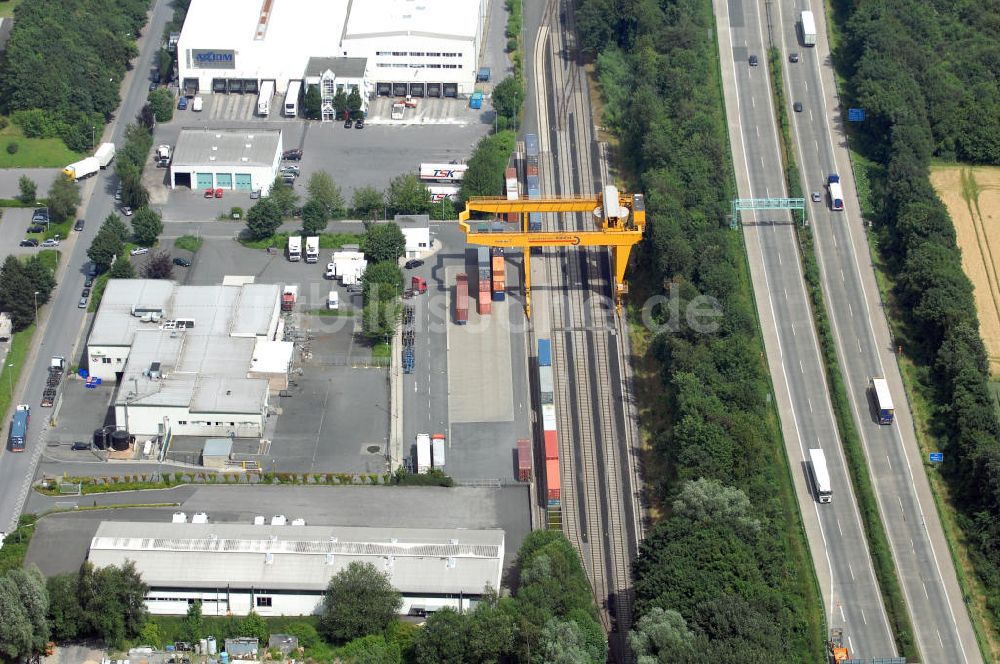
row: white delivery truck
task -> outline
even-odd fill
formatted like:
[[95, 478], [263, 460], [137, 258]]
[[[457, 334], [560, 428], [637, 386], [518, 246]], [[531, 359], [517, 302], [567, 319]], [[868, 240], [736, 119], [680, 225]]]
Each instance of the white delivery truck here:
[[308, 236], [306, 239], [306, 247], [305, 262], [310, 263], [315, 263], [318, 261], [319, 251], [319, 236]]
[[806, 46], [815, 46], [817, 34], [815, 20], [812, 11], [806, 10], [801, 12], [802, 43]]
[[99, 163], [99, 167], [103, 169], [107, 167], [115, 157], [115, 144], [108, 142], [100, 145], [95, 153], [95, 157]]
[[100, 161], [95, 157], [89, 157], [71, 164], [63, 170], [64, 175], [72, 180], [77, 181], [96, 174], [100, 169]]
[[301, 254], [302, 248], [301, 237], [292, 235], [288, 239], [288, 243], [287, 252], [289, 261], [294, 262], [301, 260]]
[[262, 83], [257, 102], [257, 111], [259, 116], [268, 117], [270, 110], [270, 103], [275, 91], [275, 86], [274, 81], [269, 80]]
[[445, 464], [445, 438], [444, 434], [434, 434], [432, 437], [432, 464], [434, 468], [443, 468]]
[[301, 81], [290, 81], [284, 100], [283, 113], [285, 117], [297, 117], [297, 107], [301, 86]]
[[431, 457], [431, 443], [430, 434], [422, 433], [416, 435], [416, 452], [417, 454], [416, 473], [425, 473], [432, 468]]
[[874, 400], [875, 408], [879, 424], [886, 425], [892, 424], [894, 417], [894, 407], [890, 390], [887, 381], [883, 378], [873, 376], [870, 380], [870, 387], [871, 395]]
[[809, 449], [810, 467], [811, 476], [816, 499], [820, 503], [830, 503], [832, 500], [832, 490], [831, 481], [823, 449]]

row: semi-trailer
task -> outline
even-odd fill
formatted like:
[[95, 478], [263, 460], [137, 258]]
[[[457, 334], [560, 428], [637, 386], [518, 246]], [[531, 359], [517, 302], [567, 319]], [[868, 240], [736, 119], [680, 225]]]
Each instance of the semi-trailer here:
[[432, 435], [432, 447], [431, 451], [432, 455], [432, 466], [435, 468], [443, 468], [445, 465], [445, 438], [444, 434], [437, 433]]
[[275, 91], [275, 82], [269, 80], [263, 82], [258, 96], [257, 107], [258, 116], [266, 117], [269, 115], [270, 109], [270, 103]]
[[416, 435], [417, 469], [417, 473], [426, 473], [432, 468], [431, 447], [431, 439], [429, 434], [423, 433]]
[[522, 482], [530, 482], [532, 477], [532, 462], [530, 441], [526, 439], [519, 439], [517, 445], [518, 480]]
[[820, 503], [828, 503], [832, 502], [832, 490], [831, 481], [823, 449], [809, 449], [810, 468], [816, 500]]
[[815, 46], [817, 34], [814, 16], [812, 11], [806, 10], [801, 12], [801, 18], [802, 40], [804, 46]]
[[30, 406], [27, 404], [21, 404], [17, 406], [12, 422], [8, 439], [8, 449], [12, 452], [23, 452], [26, 445], [26, 439], [30, 417]]
[[464, 273], [459, 273], [456, 278], [456, 291], [455, 320], [456, 324], [463, 325], [467, 324], [469, 307], [468, 302], [468, 276]]
[[870, 380], [870, 388], [876, 411], [879, 424], [886, 425], [892, 424], [894, 417], [894, 408], [891, 394], [887, 382], [884, 378], [872, 377]]
[[842, 211], [844, 208], [844, 199], [839, 174], [833, 173], [828, 176], [828, 186], [830, 197], [831, 206], [834, 211]]
[[100, 162], [97, 157], [89, 157], [69, 165], [63, 170], [64, 175], [72, 180], [77, 181], [96, 174], [101, 169]]
[[115, 156], [116, 152], [114, 143], [108, 142], [100, 145], [96, 151], [94, 157], [98, 160], [99, 168], [104, 169], [111, 163]]
[[288, 261], [295, 262], [301, 260], [302, 247], [301, 236], [293, 235], [288, 237], [287, 254]]

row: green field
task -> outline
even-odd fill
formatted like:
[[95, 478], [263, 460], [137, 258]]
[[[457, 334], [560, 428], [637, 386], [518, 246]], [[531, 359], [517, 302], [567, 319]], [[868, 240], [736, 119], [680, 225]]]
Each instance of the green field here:
[[0, 0], [0, 17], [12, 17], [15, 9], [20, 4], [21, 0]]
[[[0, 168], [62, 168], [84, 156], [69, 150], [60, 139], [25, 138], [20, 129], [13, 124], [9, 125], [0, 131]], [[19, 147], [13, 155], [8, 152], [8, 146], [12, 143], [16, 143]]]

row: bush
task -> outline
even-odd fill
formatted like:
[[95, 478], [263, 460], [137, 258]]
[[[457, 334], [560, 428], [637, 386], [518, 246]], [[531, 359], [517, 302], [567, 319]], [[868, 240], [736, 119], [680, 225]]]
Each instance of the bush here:
[[18, 142], [12, 141], [6, 146], [6, 151], [10, 154], [14, 154], [18, 152], [19, 147]]

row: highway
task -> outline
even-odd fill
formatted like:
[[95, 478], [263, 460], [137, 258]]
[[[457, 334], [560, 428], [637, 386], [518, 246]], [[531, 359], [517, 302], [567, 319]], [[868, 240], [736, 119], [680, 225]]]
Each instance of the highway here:
[[[827, 616], [827, 625], [844, 627], [846, 640], [853, 657], [887, 657], [896, 655], [895, 642], [883, 606], [837, 430], [800, 261], [794, 224], [789, 211], [743, 212], [742, 221], [750, 269], [787, 452]], [[749, 0], [715, 0], [721, 67], [731, 145], [740, 198], [774, 198], [786, 196], [766, 53], [767, 33], [763, 5]], [[833, 487], [832, 503], [821, 505], [815, 501], [808, 478], [807, 449], [821, 447], [827, 459]], [[757, 55], [760, 66], [749, 66], [750, 55]]]
[[[52, 410], [40, 408], [41, 395], [46, 381], [48, 360], [53, 355], [65, 355], [68, 365], [75, 365], [84, 349], [82, 333], [87, 320], [86, 309], [78, 308], [87, 262], [86, 252], [103, 219], [114, 210], [115, 179], [112, 168], [86, 180], [81, 187], [82, 204], [77, 216], [86, 220], [84, 232], [70, 234], [60, 247], [62, 256], [57, 273], [58, 286], [51, 301], [39, 310], [39, 325], [9, 412], [5, 416], [5, 432], [17, 402], [31, 405], [31, 419], [25, 452], [16, 454], [6, 451], [6, 444], [0, 454], [0, 532], [9, 532], [14, 529], [28, 494], [43, 447], [44, 436]], [[121, 89], [124, 96], [113, 123], [96, 137], [96, 142], [111, 141], [120, 147], [123, 143], [126, 124], [131, 123], [144, 104], [148, 93], [148, 75], [159, 47], [163, 31], [173, 12], [167, 0], [156, 0], [139, 43], [140, 54], [132, 70], [127, 72]]]
[[[605, 250], [563, 249], [544, 251], [544, 258], [532, 260], [534, 338], [552, 338], [562, 493], [562, 528], [579, 551], [590, 579], [609, 640], [612, 661], [630, 662], [626, 637], [632, 623], [633, 594], [630, 573], [642, 533], [637, 456], [638, 438], [627, 376], [627, 333], [613, 306], [609, 253]], [[555, 1], [549, 3], [534, 46], [529, 81], [534, 83], [543, 195], [594, 195], [608, 179], [602, 148], [596, 139], [585, 72], [574, 59], [576, 49], [572, 7]], [[588, 214], [545, 215], [545, 230], [591, 229], [594, 221]]]
[[[815, 5], [818, 37], [816, 46], [808, 49], [800, 44], [797, 27], [801, 10], [810, 8], [800, 0], [771, 16], [781, 40], [788, 103], [801, 102], [804, 109], [799, 113], [790, 112], [804, 191], [821, 191], [823, 201], [809, 205], [826, 302], [855, 422], [860, 432], [879, 507], [911, 617], [922, 662], [982, 662], [922, 465], [912, 422], [872, 266], [839, 108], [821, 4]], [[871, 376], [887, 377], [894, 397], [896, 420], [892, 426], [879, 426], [871, 414], [867, 391]], [[829, 173], [840, 173], [846, 198], [844, 211], [831, 211], [823, 185]], [[787, 55], [792, 52], [800, 53], [799, 63], [789, 63]]]

